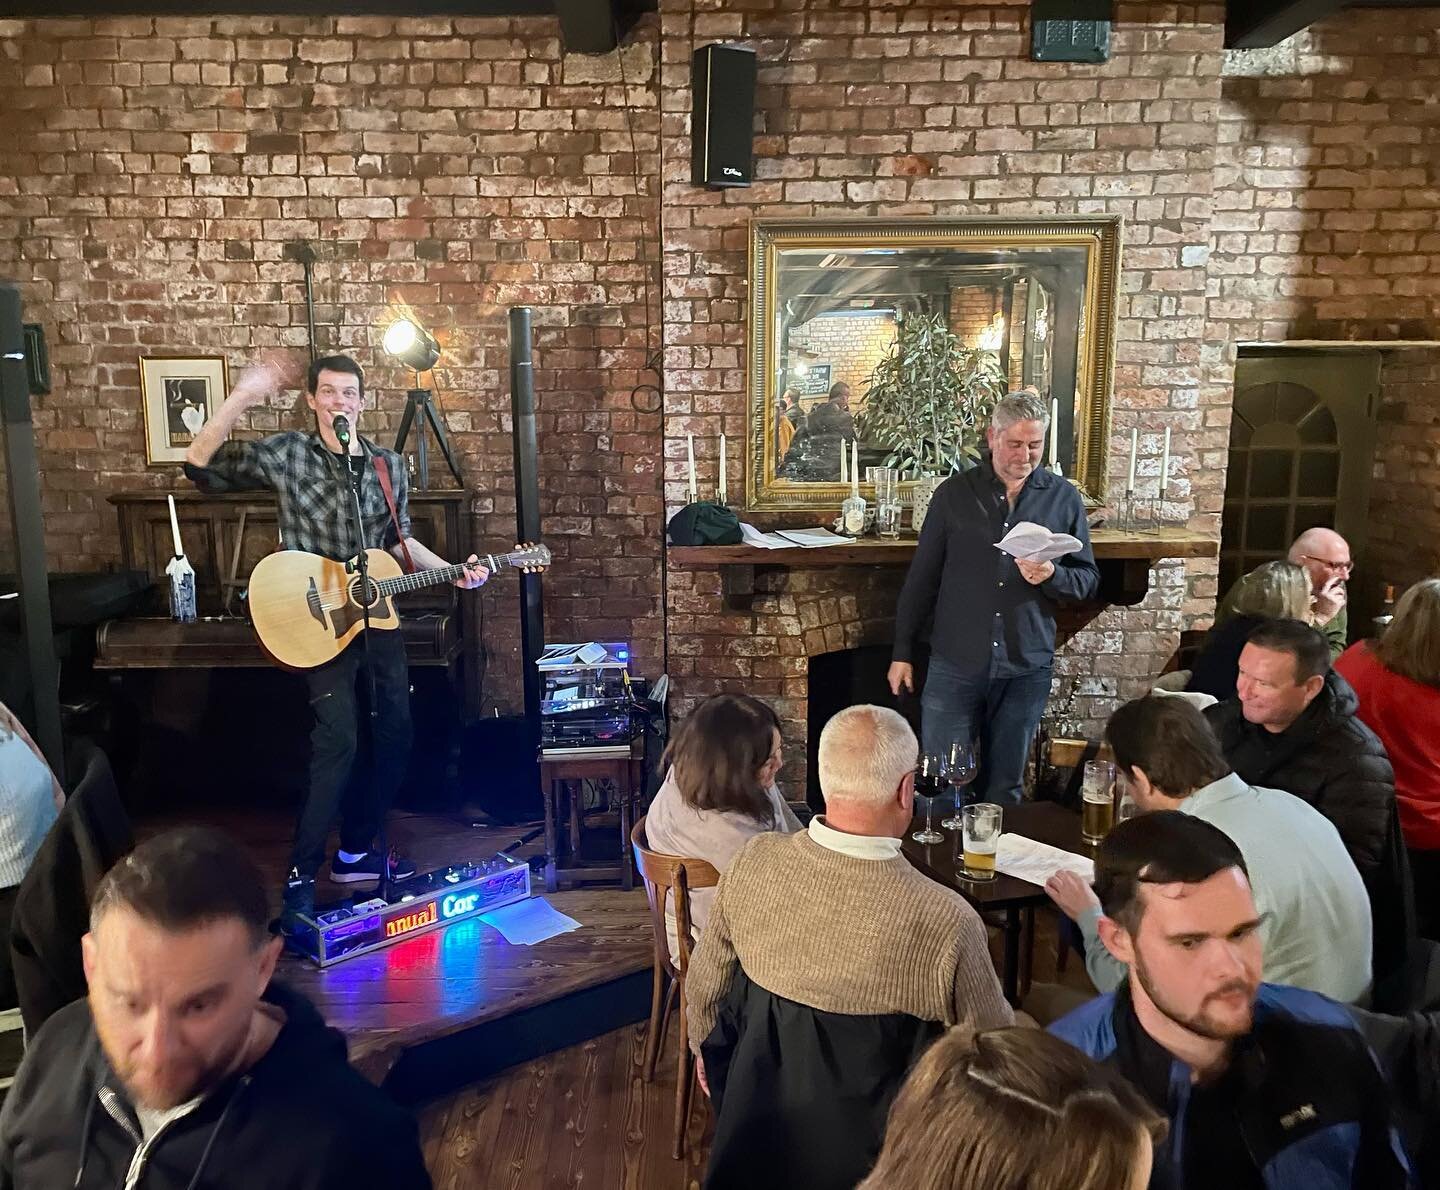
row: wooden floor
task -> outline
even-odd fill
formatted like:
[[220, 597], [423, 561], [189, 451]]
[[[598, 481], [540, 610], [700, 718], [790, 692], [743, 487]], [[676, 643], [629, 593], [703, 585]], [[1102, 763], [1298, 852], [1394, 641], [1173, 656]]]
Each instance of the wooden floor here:
[[525, 1064], [421, 1109], [418, 1114], [422, 1142], [436, 1190], [574, 1190], [577, 1186], [602, 1190], [673, 1190], [699, 1186], [706, 1154], [707, 1108], [699, 1102], [693, 1112], [689, 1151], [684, 1162], [671, 1158], [678, 1024], [673, 1023], [652, 1084], [642, 1080], [645, 1025], [627, 1027]]
[[[279, 977], [312, 1000], [326, 1021], [347, 1035], [352, 1062], [371, 1080], [381, 1083], [407, 1049], [651, 969], [654, 942], [644, 891], [603, 888], [556, 892], [545, 897], [557, 909], [581, 922], [582, 928], [533, 946], [510, 946], [495, 928], [471, 918], [321, 970], [289, 953], [282, 960]], [[488, 856], [523, 839], [524, 828], [475, 827], [439, 816], [393, 814], [392, 842], [423, 871], [449, 863]], [[166, 815], [137, 825], [142, 838], [180, 821], [203, 820], [232, 834], [254, 853], [280, 896], [292, 828], [292, 818], [281, 811], [248, 810]], [[317, 899], [339, 898], [354, 887], [331, 885], [322, 876], [317, 885]], [[533, 842], [511, 853], [522, 859], [537, 848]]]

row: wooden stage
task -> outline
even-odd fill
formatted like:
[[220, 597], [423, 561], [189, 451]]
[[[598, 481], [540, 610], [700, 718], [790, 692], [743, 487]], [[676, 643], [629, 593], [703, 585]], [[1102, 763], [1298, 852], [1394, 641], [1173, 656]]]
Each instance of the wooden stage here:
[[[321, 970], [287, 951], [278, 977], [311, 999], [327, 1022], [346, 1034], [352, 1062], [364, 1075], [407, 1102], [431, 1097], [554, 1049], [575, 1044], [647, 1016], [654, 943], [644, 889], [594, 888], [543, 894], [543, 879], [538, 892], [557, 909], [582, 923], [582, 928], [533, 946], [512, 946], [492, 927], [475, 918], [458, 922]], [[492, 854], [522, 840], [532, 827], [469, 826], [456, 819], [398, 812], [392, 816], [392, 843], [422, 870]], [[280, 897], [293, 822], [292, 813], [281, 809], [223, 810], [160, 817], [136, 823], [142, 838], [170, 826], [200, 821], [224, 829], [252, 850]], [[358, 886], [330, 884], [321, 872], [316, 897], [322, 902], [354, 892]], [[538, 839], [511, 852], [520, 859], [540, 850]]]

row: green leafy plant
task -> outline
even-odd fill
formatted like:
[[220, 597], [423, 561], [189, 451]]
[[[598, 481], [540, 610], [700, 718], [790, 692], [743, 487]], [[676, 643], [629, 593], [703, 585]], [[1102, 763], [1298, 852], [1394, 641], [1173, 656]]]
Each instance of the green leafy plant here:
[[994, 352], [965, 347], [949, 326], [943, 310], [930, 314], [909, 314], [899, 324], [894, 343], [872, 372], [863, 408], [856, 420], [860, 439], [879, 444], [891, 450], [885, 464], [912, 478], [929, 473], [947, 474], [980, 457], [980, 444], [992, 408], [1007, 389], [1006, 378]]

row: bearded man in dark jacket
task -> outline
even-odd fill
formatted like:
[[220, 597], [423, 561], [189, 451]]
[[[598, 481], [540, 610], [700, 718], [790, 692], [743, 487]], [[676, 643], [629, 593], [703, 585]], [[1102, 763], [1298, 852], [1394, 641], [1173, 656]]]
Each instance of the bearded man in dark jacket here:
[[1401, 1008], [1408, 998], [1416, 936], [1413, 891], [1395, 803], [1393, 771], [1385, 749], [1373, 732], [1355, 716], [1359, 698], [1346, 681], [1330, 669], [1329, 644], [1320, 632], [1295, 620], [1275, 620], [1259, 626], [1249, 637], [1240, 657], [1237, 698], [1209, 707], [1205, 713], [1237, 775], [1251, 785], [1284, 790], [1313, 805], [1335, 825], [1365, 884], [1372, 905], [1374, 1002], [1380, 1008]]
[[269, 906], [261, 873], [237, 845], [218, 831], [185, 827], [150, 839], [115, 866], [97, 888], [83, 951], [90, 996], [55, 1012], [33, 1038], [0, 1117], [0, 1190], [137, 1187], [143, 1190], [358, 1190], [430, 1190], [423, 1162], [415, 1121], [347, 1065], [343, 1040], [303, 998], [271, 983], [281, 941], [268, 933]]

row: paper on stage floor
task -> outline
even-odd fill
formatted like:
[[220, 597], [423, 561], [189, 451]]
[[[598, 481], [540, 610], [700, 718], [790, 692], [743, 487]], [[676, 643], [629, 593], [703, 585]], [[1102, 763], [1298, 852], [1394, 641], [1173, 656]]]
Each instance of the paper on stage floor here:
[[506, 941], [513, 945], [532, 945], [553, 937], [581, 928], [581, 923], [554, 909], [544, 898], [533, 897], [481, 914], [480, 919], [500, 931]]
[[1016, 524], [995, 547], [1019, 559], [1038, 562], [1049, 561], [1083, 549], [1082, 543], [1072, 535], [1053, 532], [1033, 522], [1024, 521]]
[[1000, 836], [996, 857], [996, 868], [1001, 873], [1042, 886], [1057, 871], [1070, 870], [1082, 877], [1088, 883], [1094, 883], [1094, 864], [1091, 859], [1020, 835], [1007, 833]]

